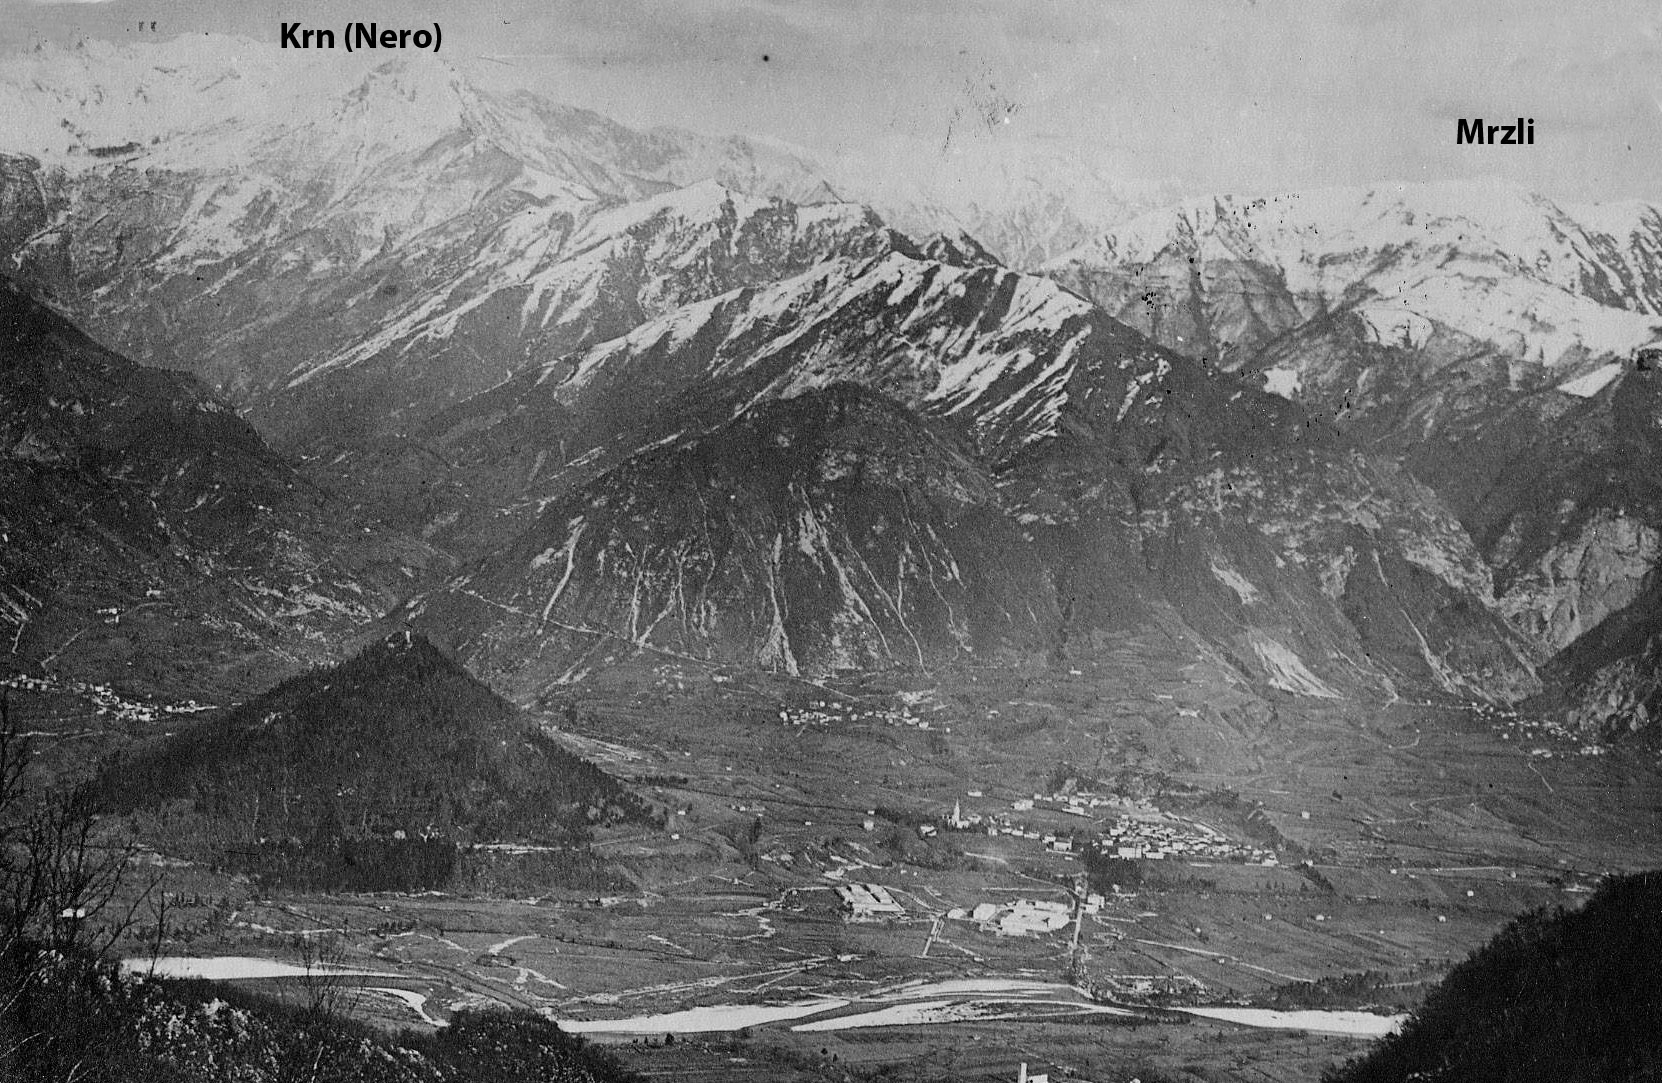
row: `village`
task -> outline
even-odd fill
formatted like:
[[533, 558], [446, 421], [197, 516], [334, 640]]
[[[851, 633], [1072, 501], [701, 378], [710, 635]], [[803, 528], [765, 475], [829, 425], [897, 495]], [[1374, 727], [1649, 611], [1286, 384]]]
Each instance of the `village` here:
[[108, 685], [61, 678], [51, 675], [37, 676], [17, 673], [0, 681], [0, 689], [8, 689], [78, 701], [85, 705], [79, 714], [89, 718], [108, 719], [124, 723], [150, 723], [169, 716], [192, 715], [215, 710], [215, 705], [198, 703], [194, 698], [175, 703], [162, 703], [134, 699], [124, 696]]
[[[815, 699], [797, 707], [781, 707], [778, 712], [779, 721], [787, 726], [819, 729], [856, 723], [877, 724], [928, 731], [934, 728], [930, 722], [913, 711], [902, 693], [900, 706]], [[942, 727], [943, 732], [950, 732], [950, 727]]]
[[[1205, 824], [1166, 814], [1145, 801], [1085, 791], [1023, 796], [1007, 803], [988, 798], [983, 790], [970, 790], [943, 816], [916, 825], [917, 834], [925, 840], [939, 837], [943, 832], [1030, 841], [1060, 862], [1079, 861], [1088, 867], [1097, 859], [1124, 861], [1183, 861], [1202, 866], [1221, 861], [1275, 868], [1281, 863], [1275, 851], [1238, 841]], [[899, 889], [872, 882], [847, 882], [848, 874], [877, 865], [867, 862], [840, 863], [824, 877], [837, 883], [834, 890], [844, 921], [863, 923], [925, 918], [940, 922], [963, 922], [998, 937], [1032, 937], [1061, 932], [1101, 913], [1113, 898], [1135, 897], [1118, 884], [1096, 884], [1085, 870], [1055, 876], [1057, 892], [1065, 890], [1068, 900], [1020, 897], [1009, 901], [976, 901], [953, 905], [908, 908], [897, 895]], [[965, 800], [983, 808], [966, 812]], [[873, 822], [868, 818], [863, 825], [870, 832]]]
[[1513, 742], [1520, 753], [1533, 758], [1548, 759], [1571, 756], [1595, 757], [1607, 754], [1611, 747], [1599, 739], [1598, 735], [1576, 730], [1561, 720], [1521, 713], [1505, 706], [1475, 701], [1467, 706], [1472, 715], [1485, 724], [1504, 741]]
[[[1092, 849], [1111, 857], [1130, 860], [1199, 859], [1277, 866], [1280, 858], [1271, 850], [1240, 842], [1201, 822], [1176, 818], [1145, 802], [1123, 797], [1081, 791], [1017, 798], [1004, 810], [965, 813], [961, 798], [938, 824], [920, 825], [919, 832], [927, 838], [941, 829], [1035, 840], [1048, 850], [1065, 855]], [[1059, 814], [1084, 820], [1079, 828], [1051, 816], [1053, 822], [1045, 828], [1033, 826], [1033, 816]], [[1114, 822], [1094, 838], [1088, 829], [1098, 823], [1099, 812], [1118, 812]], [[985, 797], [982, 790], [970, 790], [966, 796], [972, 800]], [[1023, 813], [1029, 814], [1027, 821], [1016, 817]]]

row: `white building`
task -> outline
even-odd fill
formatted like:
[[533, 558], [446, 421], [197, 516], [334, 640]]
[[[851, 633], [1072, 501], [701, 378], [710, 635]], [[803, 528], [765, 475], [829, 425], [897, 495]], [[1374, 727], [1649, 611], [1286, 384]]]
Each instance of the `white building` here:
[[997, 930], [1000, 935], [1009, 936], [1039, 935], [1064, 928], [1071, 921], [1067, 904], [1057, 902], [1018, 900], [999, 919]]
[[865, 883], [838, 886], [835, 890], [850, 920], [859, 921], [879, 920], [884, 918], [905, 916], [905, 909], [896, 902], [888, 889], [881, 885]]

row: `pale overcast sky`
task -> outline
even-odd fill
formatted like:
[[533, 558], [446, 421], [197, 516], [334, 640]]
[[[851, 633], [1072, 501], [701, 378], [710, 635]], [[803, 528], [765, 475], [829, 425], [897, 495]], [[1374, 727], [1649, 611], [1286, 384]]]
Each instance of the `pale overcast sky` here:
[[[1188, 191], [1248, 191], [1493, 174], [1569, 199], [1662, 198], [1662, 2], [1515, 0], [1368, 2], [1253, 0], [485, 0], [451, 3], [319, 0], [109, 0], [69, 3], [0, 0], [0, 44], [94, 36], [131, 40], [153, 19], [160, 35], [214, 30], [275, 41], [283, 19], [337, 28], [348, 19], [444, 26], [444, 58], [493, 85], [519, 85], [635, 123], [670, 123], [713, 132], [739, 131], [920, 170], [970, 165], [988, 154], [1075, 153], [1110, 176], [1177, 182]], [[1534, 147], [1455, 147], [1455, 118], [1481, 116], [1493, 123], [1522, 115], [1535, 118]]]

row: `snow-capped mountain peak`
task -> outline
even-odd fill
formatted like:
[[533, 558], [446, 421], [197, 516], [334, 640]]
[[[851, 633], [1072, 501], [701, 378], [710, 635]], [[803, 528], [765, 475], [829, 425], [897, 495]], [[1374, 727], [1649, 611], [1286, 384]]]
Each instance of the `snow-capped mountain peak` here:
[[1505, 350], [1529, 364], [1546, 368], [1625, 353], [1653, 337], [1662, 320], [1662, 211], [1639, 202], [1573, 211], [1507, 182], [1485, 180], [1305, 191], [1262, 197], [1226, 196], [1189, 200], [1130, 221], [1052, 262], [1046, 270], [1159, 336], [1163, 314], [1176, 314], [1191, 293], [1217, 315], [1209, 329], [1180, 320], [1165, 320], [1173, 347], [1240, 365], [1260, 343], [1316, 315], [1347, 308], [1359, 317], [1376, 343], [1419, 347], [1436, 326]]

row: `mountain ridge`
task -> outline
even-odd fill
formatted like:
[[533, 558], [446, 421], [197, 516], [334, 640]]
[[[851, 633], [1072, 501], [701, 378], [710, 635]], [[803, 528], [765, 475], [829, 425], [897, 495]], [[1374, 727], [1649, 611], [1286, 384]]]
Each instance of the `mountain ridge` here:
[[[217, 116], [107, 156], [83, 154], [67, 165], [8, 158], [1, 193], [16, 270], [106, 337], [163, 360], [182, 342], [197, 344], [189, 366], [217, 381], [361, 515], [452, 548], [464, 562], [514, 538], [549, 508], [661, 444], [717, 437], [754, 409], [853, 381], [967, 440], [1006, 512], [1026, 531], [1104, 530], [1142, 554], [1143, 569], [1183, 603], [1249, 667], [1283, 680], [1295, 655], [1313, 690], [1426, 682], [1448, 694], [1528, 696], [1540, 659], [1639, 597], [1651, 546], [1637, 478], [1583, 453], [1557, 483], [1578, 509], [1565, 523], [1540, 523], [1519, 502], [1523, 478], [1554, 453], [1567, 409], [1613, 410], [1624, 383], [1613, 358], [1653, 333], [1662, 286], [1652, 273], [1662, 219], [1646, 205], [1569, 210], [1500, 184], [1472, 183], [1192, 201], [1114, 228], [1033, 276], [1010, 269], [967, 233], [911, 239], [858, 203], [791, 201], [859, 190], [780, 146], [627, 128], [583, 110], [477, 90], [444, 65], [401, 61], [318, 81], [292, 118], [259, 114], [235, 133]], [[193, 92], [190, 71], [157, 73], [129, 49], [120, 78], [160, 80], [146, 115], [163, 115]], [[1222, 483], [1246, 493], [1295, 493], [1322, 509], [1319, 530], [1299, 530], [1286, 508], [1222, 498]], [[1271, 635], [1251, 592], [1285, 597], [1294, 616]], [[1216, 561], [1171, 559], [1175, 534], [1201, 539]], [[64, 67], [65, 86], [97, 79], [85, 57]], [[92, 96], [75, 108], [116, 120], [109, 101]], [[1194, 571], [1209, 585], [1197, 594], [1177, 580]]]
[[[1658, 504], [1642, 458], [1657, 407], [1636, 353], [1662, 336], [1662, 209], [1646, 203], [1567, 208], [1509, 185], [1488, 182], [1319, 191], [1253, 200], [1228, 197], [1191, 201], [1131, 222], [1046, 269], [1180, 352], [1208, 357], [1333, 420], [1341, 429], [1396, 459], [1437, 492], [1462, 521], [1492, 572], [1497, 604], [1514, 626], [1550, 653], [1565, 651], [1607, 619], [1634, 626], [1657, 566]], [[1595, 678], [1580, 694], [1559, 690], [1542, 701], [1589, 730], [1625, 731], [1637, 715], [1626, 705], [1645, 701], [1643, 667], [1589, 647], [1548, 673], [1627, 673], [1617, 688]], [[1630, 639], [1612, 633], [1599, 638], [1607, 646]]]
[[97, 682], [118, 674], [122, 684], [182, 695], [246, 686], [300, 660], [328, 657], [327, 641], [367, 625], [433, 556], [425, 547], [394, 537], [366, 540], [340, 503], [310, 485], [227, 406], [189, 375], [141, 367], [96, 343], [10, 282], [0, 282], [0, 476], [9, 499], [0, 503], [0, 595], [13, 666], [48, 666]]
[[[953, 267], [894, 251], [867, 259], [824, 262], [793, 278], [685, 306], [583, 353], [548, 362], [456, 407], [444, 425], [464, 442], [450, 452], [518, 478], [516, 495], [491, 501], [521, 509], [482, 549], [493, 553], [414, 605], [433, 628], [462, 627], [493, 677], [523, 690], [510, 659], [532, 657], [526, 672], [559, 684], [584, 668], [537, 636], [561, 607], [591, 592], [596, 569], [638, 567], [632, 593], [562, 625], [591, 639], [569, 647], [580, 656], [595, 641], [704, 657], [705, 647], [651, 642], [655, 613], [705, 628], [685, 600], [714, 589], [728, 608], [745, 609], [711, 552], [685, 564], [682, 540], [647, 516], [616, 522], [583, 507], [696, 505], [666, 492], [644, 499], [658, 473], [681, 477], [704, 445], [792, 448], [793, 430], [760, 420], [855, 384], [958, 443], [991, 515], [970, 544], [1013, 554], [985, 565], [989, 585], [1004, 578], [999, 566], [1038, 563], [1073, 592], [1118, 579], [1097, 610], [1079, 609], [1051, 583], [1025, 588], [1030, 605], [981, 598], [979, 604], [1015, 629], [1029, 656], [1041, 656], [1071, 628], [1082, 643], [1148, 612], [1164, 590], [1251, 672], [1267, 672], [1296, 691], [1371, 688], [1385, 695], [1398, 679], [1486, 697], [1495, 691], [1463, 673], [1497, 664], [1508, 690], [1530, 689], [1531, 649], [1487, 616], [1432, 632], [1432, 610], [1465, 604], [1492, 610], [1492, 585], [1464, 535], [1428, 491], [1378, 469], [1292, 405], [1161, 349], [1045, 279], [993, 267]], [[756, 518], [758, 537], [775, 537], [773, 563], [743, 572], [751, 597], [774, 597], [773, 614], [814, 612], [825, 592], [842, 599], [820, 619], [889, 645], [911, 621], [936, 621], [895, 602], [939, 589], [902, 558], [900, 578], [874, 592], [849, 588], [847, 571], [820, 584], [811, 571], [780, 593], [781, 557], [799, 551], [823, 569], [895, 566], [888, 528], [870, 523], [824, 530], [819, 509], [768, 510], [841, 475], [819, 468], [765, 490], [745, 479], [723, 499], [713, 489], [695, 504]], [[1358, 548], [1383, 554], [1440, 584], [1405, 620], [1412, 649], [1367, 662], [1369, 636], [1343, 606], [1371, 613], [1380, 602], [1341, 596]], [[1220, 564], [1255, 568], [1265, 591], [1288, 590], [1305, 601], [1290, 619], [1247, 605], [1260, 586], [1215, 570], [1203, 580], [1246, 584], [1204, 601], [1181, 575], [1158, 584], [1164, 542], [1180, 529], [1204, 530]], [[945, 656], [883, 649], [821, 654], [818, 673], [860, 664], [930, 668], [966, 649], [977, 633], [936, 623], [924, 638], [946, 646]], [[944, 523], [923, 530], [912, 566], [978, 564], [940, 545]], [[1450, 661], [1486, 630], [1508, 645], [1488, 661]], [[1231, 498], [1199, 500], [1186, 486], [1232, 470]], [[1249, 494], [1271, 492], [1311, 504], [1262, 515]], [[905, 461], [909, 454], [872, 435], [861, 453], [874, 462]], [[772, 648], [752, 651], [764, 664], [806, 672], [804, 660]], [[1340, 559], [1335, 582], [1322, 586], [1315, 567]], [[1407, 580], [1379, 571], [1385, 598]], [[797, 625], [791, 637], [837, 636]], [[772, 436], [738, 435], [761, 423]], [[1348, 523], [1331, 534], [1312, 523]], [[738, 660], [718, 647], [710, 661]], [[1288, 667], [1311, 676], [1287, 682]]]

